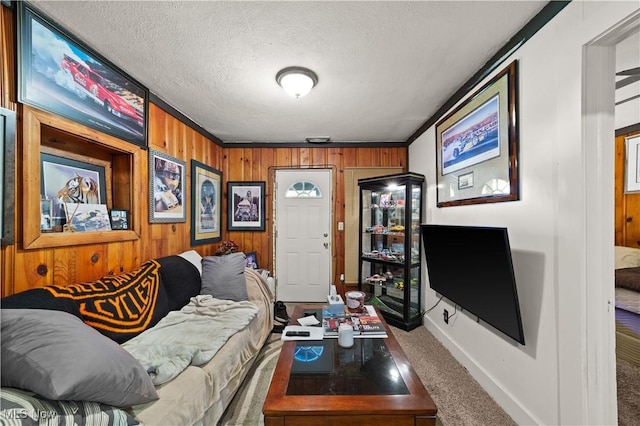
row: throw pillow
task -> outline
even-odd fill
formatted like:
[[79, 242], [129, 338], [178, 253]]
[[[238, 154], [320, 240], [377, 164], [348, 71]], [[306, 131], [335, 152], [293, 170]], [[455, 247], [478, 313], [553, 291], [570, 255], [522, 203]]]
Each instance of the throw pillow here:
[[106, 276], [96, 281], [65, 286], [49, 286], [42, 288], [57, 298], [71, 300], [76, 303], [83, 321], [103, 334], [119, 343], [123, 343], [154, 325], [169, 312], [168, 299], [159, 271], [161, 264], [153, 259], [144, 263], [136, 269], [132, 271], [113, 276]]
[[199, 294], [201, 289], [201, 275], [197, 268], [189, 261], [178, 255], [156, 259], [161, 266], [159, 271], [162, 278], [162, 284], [166, 292], [168, 299], [168, 306], [169, 310], [179, 310], [187, 304], [188, 304], [191, 298]]
[[135, 425], [139, 424], [131, 415], [122, 409], [101, 403], [90, 401], [65, 401], [45, 399], [31, 392], [18, 389], [5, 387], [0, 395], [0, 412], [4, 412], [4, 419], [9, 418], [9, 412], [21, 414], [12, 418], [20, 418], [19, 422], [20, 426], [32, 425], [37, 426], [41, 424], [76, 425], [91, 425], [112, 426]]
[[2, 386], [14, 387], [34, 392], [48, 399], [62, 400], [92, 401], [125, 408], [159, 399], [150, 378], [140, 363], [116, 343], [85, 324], [78, 318], [66, 312], [30, 309], [3, 309], [0, 314], [2, 339], [1, 352]]
[[621, 268], [615, 270], [615, 286], [618, 287], [640, 292], [640, 267], [632, 267], [630, 268]]
[[208, 256], [203, 259], [202, 264], [202, 285], [201, 294], [206, 294], [211, 295], [215, 298], [236, 301], [244, 301], [248, 300], [248, 295], [246, 285], [246, 279], [244, 275], [245, 264], [245, 256], [243, 252], [238, 252], [227, 255], [219, 256]]

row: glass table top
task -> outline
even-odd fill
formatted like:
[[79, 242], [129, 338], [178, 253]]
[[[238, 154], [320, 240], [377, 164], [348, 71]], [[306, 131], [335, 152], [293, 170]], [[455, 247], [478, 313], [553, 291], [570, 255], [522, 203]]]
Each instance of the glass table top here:
[[409, 391], [396, 364], [387, 347], [384, 338], [359, 338], [354, 340], [354, 345], [350, 348], [339, 347], [337, 339], [325, 339], [321, 341], [297, 341], [290, 377], [287, 388], [287, 395], [408, 395]]

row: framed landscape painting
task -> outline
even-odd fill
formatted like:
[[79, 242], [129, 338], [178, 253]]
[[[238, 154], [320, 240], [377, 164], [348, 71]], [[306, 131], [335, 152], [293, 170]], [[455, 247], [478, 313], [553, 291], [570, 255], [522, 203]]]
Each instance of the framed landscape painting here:
[[148, 90], [103, 57], [78, 41], [43, 15], [23, 2], [18, 2], [18, 100], [22, 102], [143, 147], [147, 146], [147, 126]]
[[191, 236], [191, 245], [195, 245], [221, 241], [221, 234], [222, 220], [221, 216], [222, 198], [222, 173], [219, 171], [193, 159], [191, 162], [191, 177], [192, 183], [191, 187], [192, 197]]

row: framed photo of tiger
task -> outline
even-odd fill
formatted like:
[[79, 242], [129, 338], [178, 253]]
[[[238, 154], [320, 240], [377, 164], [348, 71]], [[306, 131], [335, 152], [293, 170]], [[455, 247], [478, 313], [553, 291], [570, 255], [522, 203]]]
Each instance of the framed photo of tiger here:
[[149, 223], [169, 223], [186, 222], [186, 200], [184, 195], [186, 190], [185, 173], [185, 162], [172, 156], [153, 149], [149, 149]]
[[107, 179], [104, 166], [99, 165], [45, 153], [41, 153], [41, 196], [43, 200], [51, 200], [51, 225], [54, 231], [62, 231], [62, 227], [67, 221], [66, 205], [75, 204], [98, 204], [107, 205]]
[[215, 242], [221, 241], [221, 234], [222, 220], [221, 216], [222, 208], [222, 172], [212, 168], [207, 165], [192, 159], [191, 162], [191, 194], [192, 204], [191, 213], [191, 245], [196, 245]]

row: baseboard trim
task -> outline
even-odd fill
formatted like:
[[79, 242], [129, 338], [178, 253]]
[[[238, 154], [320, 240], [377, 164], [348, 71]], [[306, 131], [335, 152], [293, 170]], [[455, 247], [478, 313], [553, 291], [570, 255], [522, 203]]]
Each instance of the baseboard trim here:
[[449, 337], [438, 325], [427, 316], [424, 320], [424, 325], [430, 333], [448, 349], [456, 360], [463, 365], [480, 385], [507, 413], [514, 420], [516, 424], [543, 424], [543, 422], [531, 413], [516, 400], [511, 394], [500, 387], [498, 383], [485, 371], [481, 365], [477, 364], [473, 358], [452, 340]]

